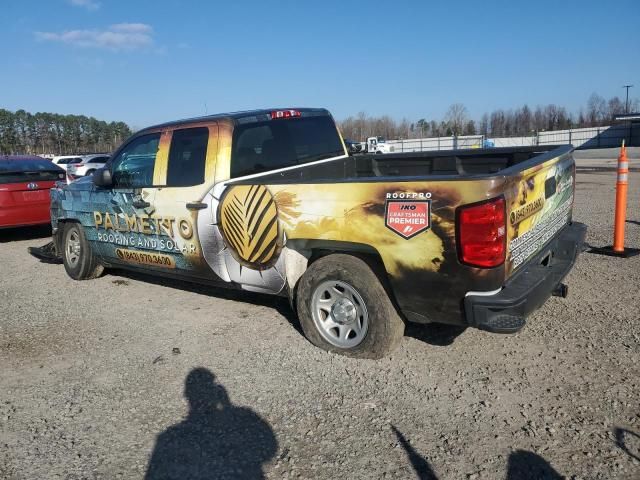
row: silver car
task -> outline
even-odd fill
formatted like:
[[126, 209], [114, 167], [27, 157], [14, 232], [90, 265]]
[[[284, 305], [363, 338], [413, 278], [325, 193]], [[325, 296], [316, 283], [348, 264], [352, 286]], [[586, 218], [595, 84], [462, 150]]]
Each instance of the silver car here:
[[82, 160], [78, 162], [71, 162], [67, 167], [67, 174], [70, 180], [75, 180], [81, 177], [92, 174], [96, 170], [103, 167], [109, 158], [109, 154], [94, 154], [90, 155], [85, 155], [79, 158]]

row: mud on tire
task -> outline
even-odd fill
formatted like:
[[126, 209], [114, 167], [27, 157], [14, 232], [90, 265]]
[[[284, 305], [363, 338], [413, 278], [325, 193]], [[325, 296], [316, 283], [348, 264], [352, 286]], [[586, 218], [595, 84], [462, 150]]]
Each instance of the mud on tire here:
[[365, 261], [355, 256], [343, 254], [332, 254], [315, 261], [306, 271], [299, 282], [296, 299], [297, 312], [305, 335], [313, 344], [325, 350], [353, 357], [379, 359], [391, 353], [401, 342], [404, 332], [404, 323], [377, 275]]

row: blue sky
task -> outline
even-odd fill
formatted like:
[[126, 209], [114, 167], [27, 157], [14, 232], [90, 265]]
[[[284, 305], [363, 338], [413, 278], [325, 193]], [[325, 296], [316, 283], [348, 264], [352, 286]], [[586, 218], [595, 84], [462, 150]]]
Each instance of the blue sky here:
[[136, 127], [193, 115], [274, 106], [321, 106], [329, 108], [339, 120], [363, 110], [371, 115], [388, 114], [397, 119], [441, 118], [451, 103], [462, 102], [474, 118], [495, 108], [555, 103], [576, 112], [594, 91], [607, 98], [617, 94], [624, 99], [623, 83], [636, 84], [630, 96], [640, 98], [640, 3], [636, 0], [596, 1], [463, 1], [439, 2], [398, 0], [391, 2], [332, 0], [300, 1], [55, 0], [0, 0], [0, 55], [4, 67], [0, 76], [0, 108], [92, 115], [104, 120], [122, 120]]

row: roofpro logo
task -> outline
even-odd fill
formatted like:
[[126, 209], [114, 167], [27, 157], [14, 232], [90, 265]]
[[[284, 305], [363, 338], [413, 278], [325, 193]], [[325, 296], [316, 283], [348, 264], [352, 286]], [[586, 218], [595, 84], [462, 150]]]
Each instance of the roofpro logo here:
[[[405, 239], [409, 239], [430, 228], [431, 224], [431, 194], [427, 193], [415, 194], [411, 193], [391, 194], [388, 193], [385, 208], [385, 226]], [[393, 199], [395, 195], [398, 199]]]

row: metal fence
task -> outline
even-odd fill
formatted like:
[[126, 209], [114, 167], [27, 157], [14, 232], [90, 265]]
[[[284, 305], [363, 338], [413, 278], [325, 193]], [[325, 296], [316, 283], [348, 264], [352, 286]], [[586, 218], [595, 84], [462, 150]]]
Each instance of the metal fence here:
[[542, 145], [549, 144], [572, 144], [577, 148], [596, 148], [615, 147], [620, 146], [623, 139], [629, 145], [640, 145], [640, 124], [635, 124], [631, 123], [627, 125], [619, 125], [591, 128], [575, 129], [558, 131], [542, 132], [538, 134], [538, 144]]
[[541, 131], [531, 136], [517, 137], [494, 137], [481, 135], [450, 137], [436, 137], [400, 140], [388, 140], [388, 144], [393, 147], [394, 152], [410, 152], [491, 147], [508, 147], [565, 144], [572, 144], [575, 148], [581, 149], [615, 147], [620, 146], [623, 139], [629, 146], [640, 146], [640, 123], [631, 123], [626, 125], [618, 125], [554, 131]]
[[463, 148], [481, 148], [484, 143], [484, 136], [480, 135], [472, 136], [448, 137], [440, 137], [402, 140], [391, 140], [386, 142], [394, 148], [394, 152], [415, 152], [420, 151], [449, 150]]

